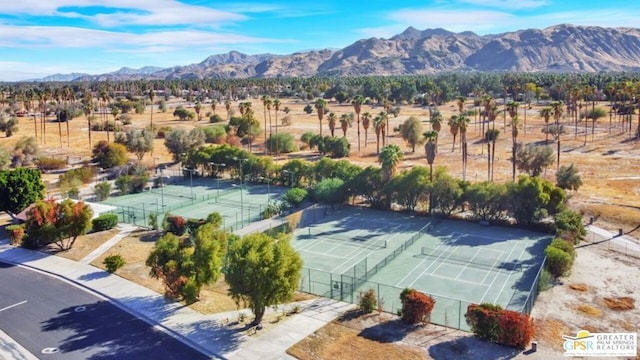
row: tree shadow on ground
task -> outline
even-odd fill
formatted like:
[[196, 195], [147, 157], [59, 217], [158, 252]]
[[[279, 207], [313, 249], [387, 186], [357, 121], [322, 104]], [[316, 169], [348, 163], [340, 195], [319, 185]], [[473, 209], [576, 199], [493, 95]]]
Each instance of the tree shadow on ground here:
[[427, 349], [430, 357], [436, 360], [447, 360], [451, 359], [462, 360], [490, 359], [497, 360], [514, 359], [520, 352], [519, 350], [512, 348], [495, 344], [484, 342], [472, 336], [468, 336], [453, 340], [441, 342], [431, 346]]
[[100, 270], [87, 274], [82, 275], [77, 279], [81, 280], [85, 280], [88, 281], [100, 279], [107, 277], [111, 274], [105, 271]]
[[[205, 342], [212, 342], [206, 345], [207, 349], [215, 348], [217, 353], [224, 353], [237, 349], [239, 344], [239, 332], [210, 321], [204, 320], [182, 326], [176, 325], [169, 329], [163, 326], [161, 321], [157, 321], [158, 325], [153, 327], [141, 320], [115, 307], [115, 305], [107, 301], [99, 301], [89, 304], [83, 304], [79, 312], [77, 306], [69, 307], [62, 310], [56, 316], [45, 321], [41, 325], [43, 331], [59, 332], [66, 336], [58, 346], [61, 353], [81, 352], [88, 359], [96, 360], [109, 359], [148, 359], [152, 358], [173, 359], [203, 359], [207, 357], [173, 338], [183, 339], [188, 338], [194, 343], [201, 345]], [[162, 318], [165, 314], [159, 314]]]

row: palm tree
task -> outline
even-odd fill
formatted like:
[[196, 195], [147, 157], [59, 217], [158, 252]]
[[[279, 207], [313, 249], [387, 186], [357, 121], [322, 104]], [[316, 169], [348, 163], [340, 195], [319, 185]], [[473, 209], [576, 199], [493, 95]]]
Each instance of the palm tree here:
[[466, 101], [466, 97], [462, 96], [458, 96], [456, 100], [456, 101], [458, 108], [459, 113], [462, 114], [464, 111], [464, 106]]
[[343, 114], [342, 114], [340, 118], [341, 128], [343, 132], [343, 136], [346, 137], [346, 133], [348, 128], [352, 125], [354, 115], [353, 113], [345, 114], [347, 113]]
[[217, 114], [216, 113], [217, 104], [217, 100], [215, 99], [211, 99], [211, 103], [210, 105], [212, 112], [213, 115]]
[[151, 107], [150, 116], [150, 130], [153, 131], [153, 117], [154, 105], [155, 93], [153, 89], [150, 89], [148, 95], [150, 102]]
[[511, 122], [512, 132], [512, 181], [515, 181], [516, 169], [516, 158], [517, 142], [518, 132], [519, 120], [517, 116], [513, 117]]
[[196, 100], [194, 107], [195, 113], [196, 111], [197, 118], [198, 123], [201, 119], [201, 115], [202, 105], [200, 101], [198, 100]]
[[[280, 109], [281, 105], [281, 101], [277, 98], [273, 100], [273, 104], [275, 115], [275, 124], [276, 144], [276, 157], [278, 154], [278, 149], [279, 151], [278, 144], [278, 113]], [[270, 134], [271, 132], [271, 126], [270, 128]]]
[[103, 118], [103, 124], [105, 124], [105, 129], [107, 133], [107, 143], [109, 143], [109, 127], [108, 116], [106, 112], [106, 110], [109, 100], [109, 94], [107, 89], [103, 87], [100, 91], [99, 95], [100, 99], [102, 102], [101, 110], [101, 114]]
[[556, 126], [557, 153], [557, 168], [559, 168], [560, 160], [560, 151], [561, 147], [560, 134], [561, 136], [560, 118], [562, 117], [564, 109], [564, 103], [561, 101], [555, 101], [551, 103], [551, 107], [553, 110]]
[[[440, 111], [436, 109], [430, 112], [430, 122], [433, 130], [437, 132], [439, 134], [440, 130], [441, 132], [442, 123], [444, 119]], [[436, 147], [438, 142], [438, 137], [435, 138], [436, 143]]]
[[63, 97], [62, 90], [58, 88], [57, 87], [54, 91], [53, 97], [56, 102], [56, 111], [58, 124], [59, 132], [59, 144], [62, 149], [62, 139], [61, 118], [61, 111], [60, 107], [62, 102]]
[[488, 181], [493, 181], [494, 177], [495, 149], [495, 145], [500, 133], [500, 131], [496, 129], [488, 129], [485, 135], [485, 139], [487, 144], [488, 156]]
[[[545, 128], [548, 127], [550, 118], [553, 114], [553, 109], [549, 107], [544, 107], [546, 108], [541, 109], [539, 113], [539, 114], [544, 120], [545, 124]], [[546, 137], [544, 142], [548, 142], [548, 131], [545, 131]]]
[[317, 112], [317, 114], [319, 122], [319, 127], [320, 131], [319, 134], [322, 138], [322, 126], [321, 126], [324, 115], [327, 105], [326, 101], [322, 98], [318, 98], [315, 102], [314, 106]]
[[460, 132], [460, 136], [462, 152], [463, 177], [463, 180], [466, 180], [467, 158], [468, 158], [467, 145], [467, 140], [466, 136], [468, 125], [470, 122], [470, 118], [464, 114], [459, 116], [458, 117], [458, 127]]
[[371, 122], [371, 114], [368, 112], [366, 112], [362, 114], [362, 126], [364, 130], [365, 134], [364, 145], [365, 149], [367, 146], [368, 130], [370, 126]]
[[[120, 113], [120, 109], [119, 107], [112, 104], [111, 109], [111, 114], [114, 118], [114, 123], [113, 121], [114, 127], [113, 125], [114, 138], [114, 142], [116, 137], [115, 131], [116, 133], [116, 122], [117, 118]], [[107, 133], [108, 137], [108, 140], [106, 141], [109, 141], [109, 133]]]
[[90, 119], [94, 109], [93, 104], [93, 98], [90, 90], [87, 90], [84, 97], [82, 101], [83, 108], [83, 112], [87, 120], [88, 130], [89, 148], [93, 147], [92, 146], [91, 121]]
[[[23, 95], [23, 104], [27, 113], [27, 116], [31, 116], [31, 111], [33, 108], [33, 100], [35, 96], [35, 94], [32, 89], [28, 89]], [[36, 143], [37, 141], [37, 119], [35, 114], [33, 114], [34, 128], [34, 136]]]
[[337, 120], [337, 117], [335, 113], [331, 112], [328, 115], [328, 124], [331, 136], [332, 137], [336, 136], [334, 134]]
[[385, 120], [379, 115], [373, 119], [373, 124], [376, 135], [377, 144], [376, 153], [377, 154], [381, 153], [380, 152], [380, 138], [383, 133], [384, 135]]
[[231, 101], [229, 100], [225, 100], [225, 108], [227, 112], [227, 121], [231, 120], [230, 119], [231, 107]]
[[448, 122], [448, 124], [450, 128], [450, 133], [451, 133], [453, 137], [452, 148], [452, 152], [454, 152], [455, 148], [456, 139], [459, 129], [458, 116], [456, 115], [452, 115]]
[[65, 108], [67, 111], [66, 127], [67, 133], [67, 146], [70, 147], [70, 138], [69, 123], [72, 118], [70, 104], [74, 102], [75, 102], [75, 95], [71, 87], [66, 86], [64, 89]]
[[365, 98], [361, 95], [356, 95], [352, 101], [352, 104], [354, 108], [354, 111], [357, 117], [357, 128], [358, 148], [359, 153], [361, 149], [360, 146], [360, 117], [361, 107], [364, 102], [365, 102]]
[[271, 104], [271, 100], [269, 96], [264, 94], [261, 100], [263, 105], [264, 119], [264, 123], [265, 135], [264, 133], [265, 139], [265, 155], [267, 154], [268, 150], [266, 145], [267, 143], [267, 128], [268, 130], [267, 123], [267, 111], [268, 107], [270, 109]]
[[430, 167], [430, 183], [432, 180], [432, 175], [433, 165], [437, 152], [437, 140], [439, 133], [436, 131], [426, 131], [423, 135], [426, 140], [425, 147], [425, 152], [427, 161]]
[[385, 125], [381, 130], [382, 134], [382, 143], [384, 147], [387, 143], [384, 135], [388, 136], [389, 124], [388, 120], [389, 122], [388, 112], [383, 111], [379, 113], [380, 118], [384, 121]]
[[42, 143], [46, 145], [46, 119], [48, 107], [47, 109], [47, 103], [51, 95], [48, 88], [40, 89], [39, 96], [40, 101], [41, 121], [41, 135]]
[[398, 165], [403, 156], [402, 150], [399, 146], [394, 144], [389, 144], [391, 145], [384, 146], [382, 150], [378, 156], [378, 160], [381, 164], [384, 176], [385, 182], [388, 182], [395, 173]]

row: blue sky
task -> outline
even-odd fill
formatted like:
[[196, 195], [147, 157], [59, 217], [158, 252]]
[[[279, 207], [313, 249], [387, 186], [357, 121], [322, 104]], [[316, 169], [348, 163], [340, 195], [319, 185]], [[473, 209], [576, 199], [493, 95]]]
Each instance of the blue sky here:
[[326, 48], [342, 48], [361, 38], [378, 37], [388, 38], [411, 26], [421, 30], [428, 28], [443, 28], [453, 31], [473, 31], [479, 34], [499, 33], [526, 28], [542, 28], [561, 23], [610, 27], [638, 27], [640, 16], [640, 2], [612, 0], [607, 1], [575, 0], [456, 0], [352, 1], [348, 0], [240, 2], [236, 1], [179, 0], [0, 0], [0, 81], [13, 81], [41, 77], [49, 74], [79, 72], [97, 74], [114, 71], [124, 66], [138, 68], [146, 65], [164, 67], [197, 63], [212, 55], [235, 50], [250, 54], [265, 53], [285, 54], [303, 50]]

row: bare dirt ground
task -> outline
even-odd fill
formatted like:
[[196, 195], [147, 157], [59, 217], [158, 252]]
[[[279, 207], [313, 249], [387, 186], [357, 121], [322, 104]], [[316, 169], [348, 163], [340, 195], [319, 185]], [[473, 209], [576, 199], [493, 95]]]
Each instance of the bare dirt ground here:
[[[579, 249], [573, 272], [553, 288], [541, 294], [532, 315], [536, 322], [539, 345], [537, 353], [526, 355], [514, 350], [480, 342], [468, 334], [431, 325], [408, 332], [397, 341], [403, 348], [380, 358], [423, 358], [450, 359], [504, 358], [543, 359], [562, 357], [561, 335], [571, 335], [582, 329], [593, 331], [638, 331], [640, 316], [637, 307], [640, 291], [638, 283], [640, 260], [605, 251], [600, 245]], [[616, 118], [610, 135], [609, 118], [597, 121], [593, 138], [589, 127], [586, 146], [583, 122], [579, 122], [577, 130], [569, 119], [563, 119], [566, 133], [562, 137], [561, 165], [575, 164], [579, 170], [584, 184], [578, 191], [570, 194], [569, 206], [584, 212], [585, 218], [594, 217], [596, 225], [614, 231], [621, 229], [637, 242], [640, 236], [640, 142], [630, 140], [630, 134], [621, 132]], [[305, 341], [315, 341], [304, 346], [314, 350], [309, 354], [291, 352], [300, 358], [319, 359], [331, 358], [342, 359], [371, 358], [359, 354], [385, 354], [385, 349], [397, 343], [362, 334], [376, 333], [387, 326], [399, 326], [389, 314], [333, 323]], [[63, 145], [59, 145], [57, 123], [48, 122], [46, 144], [41, 146], [44, 154], [69, 159], [73, 162], [90, 159], [91, 149], [88, 143], [86, 118], [71, 121], [70, 147], [66, 146], [66, 127], [62, 125]], [[462, 177], [461, 156], [458, 142], [452, 152], [453, 139], [445, 120], [457, 112], [455, 104], [451, 103], [440, 107], [445, 119], [440, 136], [436, 165], [445, 165], [453, 176]], [[473, 123], [468, 128], [469, 160], [466, 178], [472, 181], [486, 181], [486, 145], [481, 142], [481, 126]], [[501, 133], [496, 146], [495, 181], [511, 180], [511, 130], [500, 115], [495, 126]], [[316, 114], [304, 114], [304, 101], [284, 99], [282, 107], [289, 106], [292, 125], [279, 127], [279, 132], [292, 133], [297, 140], [303, 132], [317, 132], [319, 123]], [[350, 161], [363, 166], [377, 164], [375, 132], [370, 128], [366, 144], [361, 130], [361, 148], [359, 152], [356, 123], [346, 132], [351, 144]], [[526, 126], [520, 129], [518, 141], [524, 143], [543, 143], [546, 137], [541, 131], [544, 124], [537, 112], [543, 107], [534, 105], [527, 112]], [[406, 150], [399, 170], [427, 164], [420, 146], [413, 154], [400, 137], [392, 132], [388, 140]], [[398, 118], [390, 118], [390, 130], [396, 127], [412, 114], [422, 120], [424, 130], [430, 130], [428, 110], [404, 104]], [[159, 126], [180, 126], [188, 129], [194, 126], [209, 126], [205, 121], [178, 121], [171, 116], [173, 110], [171, 101], [167, 113], [154, 112], [153, 121]], [[143, 162], [150, 166], [172, 161], [161, 139], [156, 139], [154, 154], [145, 156]], [[1, 145], [11, 149], [20, 136], [33, 136], [33, 123], [22, 117], [17, 135], [11, 138], [0, 138]], [[134, 278], [147, 275], [148, 270], [140, 265], [140, 259], [130, 259], [130, 265], [122, 269], [121, 276]], [[329, 102], [329, 110], [338, 114], [353, 112], [352, 105]], [[132, 115], [134, 127], [145, 127], [149, 121], [149, 107], [146, 114]], [[264, 124], [261, 101], [253, 99], [253, 107], [260, 122]], [[555, 165], [544, 173], [544, 179], [555, 181]], [[264, 136], [258, 136], [253, 152], [262, 152]], [[145, 286], [161, 292], [161, 284], [148, 280]], [[379, 113], [383, 108], [364, 106], [362, 112]], [[93, 143], [106, 138], [106, 134], [93, 132]], [[612, 310], [620, 303], [634, 306], [629, 310]], [[326, 116], [322, 123], [324, 136], [329, 134]], [[290, 156], [307, 157], [314, 152], [304, 151]], [[46, 175], [44, 179], [54, 184], [57, 175]], [[219, 105], [217, 113], [226, 119], [224, 107]], [[519, 110], [519, 118], [525, 118], [522, 105]], [[339, 124], [335, 135], [343, 136]], [[634, 115], [634, 132], [639, 120]], [[323, 349], [329, 343], [334, 349]], [[471, 100], [465, 108], [472, 109]], [[606, 102], [597, 105], [607, 108]], [[285, 156], [277, 161], [284, 163]], [[152, 241], [145, 244], [150, 249]]]

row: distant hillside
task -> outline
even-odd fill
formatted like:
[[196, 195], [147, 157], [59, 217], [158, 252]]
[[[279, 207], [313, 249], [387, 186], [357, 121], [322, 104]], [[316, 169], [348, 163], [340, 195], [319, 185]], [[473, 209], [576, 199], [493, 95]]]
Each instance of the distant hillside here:
[[608, 28], [585, 26], [576, 26], [563, 24], [543, 29], [530, 29], [494, 35], [481, 36], [469, 31], [456, 33], [441, 29], [417, 30], [411, 26], [403, 32], [388, 39], [374, 38], [360, 40], [340, 50], [314, 50], [285, 55], [247, 55], [234, 51], [224, 54], [210, 56], [200, 63], [152, 71], [147, 68], [133, 70], [125, 68], [113, 73], [92, 76], [84, 74], [54, 75], [41, 80], [48, 81], [63, 81], [57, 79], [109, 80], [147, 78], [152, 79], [230, 78], [308, 76], [322, 75], [329, 76], [426, 74], [444, 71], [514, 71], [529, 72], [546, 71], [569, 72], [640, 71], [640, 28]]

